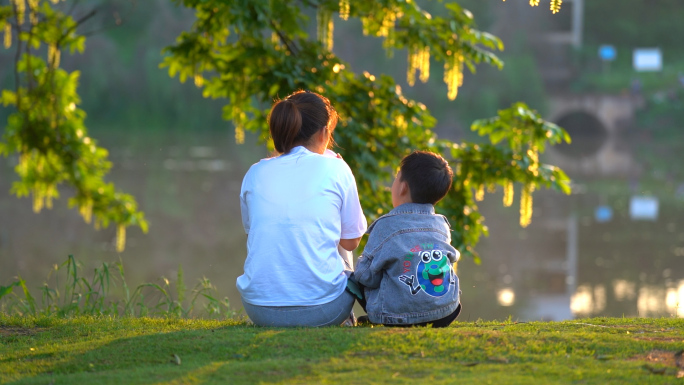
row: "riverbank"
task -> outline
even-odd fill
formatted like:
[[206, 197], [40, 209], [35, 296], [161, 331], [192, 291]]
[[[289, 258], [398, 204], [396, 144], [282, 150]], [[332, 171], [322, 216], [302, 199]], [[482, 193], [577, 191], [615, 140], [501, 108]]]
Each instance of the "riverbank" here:
[[684, 347], [684, 319], [663, 318], [657, 319], [597, 318], [558, 322], [457, 322], [447, 329], [370, 327], [309, 329], [276, 329], [255, 327], [241, 321], [134, 318], [100, 318], [88, 317], [69, 319], [8, 317], [0, 314], [0, 383], [35, 384], [157, 384], [350, 383], [428, 383], [433, 384], [462, 382], [507, 384], [554, 383], [604, 384], [609, 383], [676, 383], [684, 380], [682, 351]]

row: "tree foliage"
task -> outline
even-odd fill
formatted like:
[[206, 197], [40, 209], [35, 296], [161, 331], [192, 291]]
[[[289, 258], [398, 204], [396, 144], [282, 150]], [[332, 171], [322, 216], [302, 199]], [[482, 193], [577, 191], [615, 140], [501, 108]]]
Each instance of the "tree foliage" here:
[[84, 123], [85, 112], [78, 107], [80, 100], [77, 91], [79, 71], [69, 73], [59, 67], [62, 50], [83, 51], [86, 38], [76, 33], [77, 26], [93, 15], [89, 13], [78, 21], [46, 0], [10, 0], [8, 5], [0, 5], [0, 30], [4, 30], [4, 47], [15, 50], [14, 73], [14, 90], [3, 89], [0, 99], [3, 105], [14, 107], [14, 111], [9, 117], [0, 142], [0, 154], [5, 156], [17, 154], [18, 164], [15, 169], [20, 178], [11, 188], [18, 197], [32, 195], [34, 212], [40, 212], [44, 207], [51, 208], [53, 199], [60, 197], [58, 186], [64, 182], [75, 189], [68, 205], [78, 208], [86, 223], [94, 222], [95, 228], [106, 227], [111, 223], [117, 224], [117, 250], [122, 251], [125, 246], [126, 226], [137, 225], [147, 232], [147, 224], [133, 197], [117, 191], [112, 183], [105, 182], [104, 177], [111, 167], [107, 150], [98, 146], [93, 138], [89, 137]]
[[[353, 72], [345, 62], [334, 54], [334, 14], [342, 19], [359, 18], [365, 35], [381, 36], [387, 55], [405, 49], [408, 59], [407, 83], [414, 84], [417, 73], [422, 82], [429, 80], [431, 62], [441, 63], [448, 90], [447, 98], [454, 99], [463, 80], [464, 67], [475, 73], [477, 63], [484, 63], [499, 67], [503, 64], [492, 51], [504, 49], [499, 38], [475, 28], [473, 15], [455, 3], [445, 3], [445, 17], [429, 15], [414, 2], [401, 0], [367, 1], [178, 0], [177, 2], [195, 10], [197, 19], [192, 29], [181, 34], [174, 45], [166, 49], [167, 56], [163, 63], [171, 76], [178, 76], [182, 82], [191, 77], [206, 97], [227, 99], [223, 117], [234, 121], [236, 141], [242, 142], [245, 129], [258, 133], [261, 140], [268, 143], [267, 113], [273, 100], [298, 89], [316, 90], [329, 98], [341, 116], [334, 137], [344, 158], [355, 173], [365, 213], [372, 220], [391, 209], [388, 186], [400, 159], [415, 149], [425, 149], [441, 153], [453, 163], [456, 173], [453, 190], [441, 205], [441, 209], [452, 221], [454, 247], [477, 258], [473, 248], [487, 229], [475, 203], [482, 199], [485, 189], [492, 192], [498, 184], [505, 189], [505, 204], [511, 205], [514, 182], [521, 183], [521, 226], [529, 224], [532, 207], [532, 193], [536, 187], [551, 187], [569, 194], [569, 179], [559, 168], [539, 163], [539, 155], [548, 143], [554, 144], [570, 138], [564, 130], [544, 120], [521, 102], [501, 112], [495, 118], [474, 122], [472, 129], [489, 138], [491, 144], [455, 143], [437, 138], [431, 129], [436, 122], [422, 103], [407, 99], [398, 84], [389, 76]], [[314, 28], [314, 14], [317, 37], [310, 36], [309, 30]]]
[[[244, 141], [245, 129], [254, 132], [270, 146], [266, 121], [272, 100], [302, 88], [323, 93], [333, 102], [341, 117], [334, 135], [340, 151], [355, 173], [365, 213], [372, 220], [391, 209], [388, 186], [400, 159], [417, 148], [441, 153], [450, 160], [457, 174], [452, 191], [439, 207], [450, 219], [454, 230], [453, 243], [460, 250], [477, 258], [474, 247], [487, 229], [475, 203], [500, 185], [504, 190], [504, 205], [512, 205], [514, 182], [521, 186], [521, 225], [528, 225], [531, 213], [533, 190], [539, 187], [551, 187], [569, 193], [569, 179], [559, 168], [540, 163], [539, 156], [547, 145], [570, 140], [564, 130], [542, 119], [536, 112], [519, 102], [490, 119], [476, 121], [471, 128], [489, 139], [489, 144], [455, 143], [437, 138], [432, 129], [436, 121], [422, 103], [407, 99], [393, 77], [351, 71], [348, 64], [334, 54], [334, 26], [339, 20], [360, 19], [364, 34], [382, 38], [386, 55], [407, 52], [407, 84], [428, 80], [433, 62], [441, 65], [449, 99], [455, 99], [462, 84], [464, 67], [475, 73], [477, 64], [504, 65], [494, 52], [504, 48], [500, 38], [476, 29], [472, 13], [453, 2], [445, 2], [443, 15], [433, 16], [409, 0], [360, 1], [356, 0], [170, 0], [195, 10], [196, 20], [192, 29], [181, 34], [174, 45], [166, 48], [162, 66], [183, 82], [191, 78], [207, 97], [227, 100], [222, 116], [234, 123], [237, 143]], [[13, 107], [0, 142], [0, 155], [17, 155], [19, 180], [11, 189], [17, 196], [33, 195], [35, 211], [39, 211], [59, 196], [57, 187], [64, 182], [75, 189], [69, 205], [78, 207], [86, 223], [94, 217], [96, 227], [116, 223], [119, 250], [123, 249], [126, 226], [136, 225], [146, 231], [148, 225], [131, 196], [121, 193], [103, 179], [111, 166], [106, 153], [87, 133], [84, 124], [85, 112], [78, 108], [78, 72], [68, 73], [59, 67], [61, 51], [83, 51], [85, 38], [77, 33], [77, 27], [91, 15], [75, 21], [58, 0], [2, 0], [0, 7], [0, 31], [4, 32], [5, 49], [15, 49], [15, 88], [2, 90], [1, 103]], [[550, 0], [552, 11], [559, 10], [561, 0]]]

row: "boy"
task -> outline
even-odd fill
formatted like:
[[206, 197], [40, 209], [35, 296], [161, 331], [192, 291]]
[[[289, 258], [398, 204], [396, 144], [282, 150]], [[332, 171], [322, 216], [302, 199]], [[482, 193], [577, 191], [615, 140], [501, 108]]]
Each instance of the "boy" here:
[[367, 313], [370, 322], [393, 326], [423, 326], [431, 323], [435, 327], [447, 327], [460, 313], [460, 293], [458, 279], [451, 266], [458, 260], [460, 253], [450, 245], [450, 225], [444, 216], [435, 213], [434, 205], [444, 197], [451, 186], [453, 174], [449, 164], [440, 156], [431, 152], [415, 151], [403, 159], [391, 189], [393, 210], [376, 220], [368, 229], [369, 238], [352, 277], [363, 287], [365, 301], [360, 301]]

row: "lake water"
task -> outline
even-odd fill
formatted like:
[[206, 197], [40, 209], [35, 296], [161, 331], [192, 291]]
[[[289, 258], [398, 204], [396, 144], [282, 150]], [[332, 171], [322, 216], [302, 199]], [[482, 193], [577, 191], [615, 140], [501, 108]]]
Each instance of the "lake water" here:
[[[459, 263], [458, 270], [463, 292], [463, 320], [511, 318], [557, 320], [585, 316], [684, 316], [684, 208], [675, 188], [659, 188], [677, 182], [663, 178], [647, 183], [631, 174], [618, 171], [604, 175], [570, 174], [575, 182], [575, 193], [570, 196], [543, 190], [534, 194], [534, 213], [531, 225], [525, 230], [518, 225], [517, 198], [513, 207], [506, 208], [501, 205], [502, 192], [487, 195], [481, 206], [491, 233], [477, 247], [482, 259], [480, 266], [467, 259]], [[129, 286], [158, 279], [162, 276], [174, 279], [179, 265], [183, 266], [187, 286], [191, 287], [202, 277], [207, 277], [236, 309], [241, 307], [234, 280], [242, 273], [246, 238], [241, 226], [238, 196], [242, 177], [250, 165], [267, 154], [265, 148], [256, 144], [234, 145], [232, 131], [192, 132], [91, 132], [101, 145], [109, 149], [114, 166], [109, 178], [121, 189], [134, 195], [151, 224], [149, 234], [143, 234], [137, 229], [129, 229], [126, 251], [118, 255], [114, 249], [114, 228], [97, 231], [84, 223], [76, 211], [67, 209], [68, 188], [53, 209], [33, 214], [30, 199], [18, 199], [9, 194], [13, 173], [13, 158], [0, 159], [0, 285], [6, 285], [20, 274], [36, 292], [54, 264], [62, 263], [70, 253], [83, 263], [87, 273], [103, 262], [123, 261]], [[627, 148], [622, 151], [646, 176], [658, 171], [639, 164]], [[557, 153], [548, 159], [572, 166], [573, 158]]]

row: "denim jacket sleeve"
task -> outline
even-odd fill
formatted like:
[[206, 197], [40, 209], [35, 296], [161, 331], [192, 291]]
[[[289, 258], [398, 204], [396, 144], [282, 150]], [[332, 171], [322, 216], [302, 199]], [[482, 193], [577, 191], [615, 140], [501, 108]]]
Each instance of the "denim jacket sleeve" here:
[[355, 279], [362, 285], [366, 287], [375, 289], [380, 287], [382, 277], [384, 268], [384, 264], [379, 258], [375, 258], [371, 255], [367, 255], [364, 249], [364, 253], [359, 258], [357, 262], [357, 266], [354, 272]]
[[388, 262], [382, 258], [379, 258], [384, 239], [382, 231], [373, 231], [384, 216], [379, 218], [369, 226], [367, 232], [369, 235], [366, 245], [362, 254], [358, 259], [356, 268], [354, 274], [355, 279], [362, 285], [368, 288], [375, 289], [379, 288], [384, 271]]

